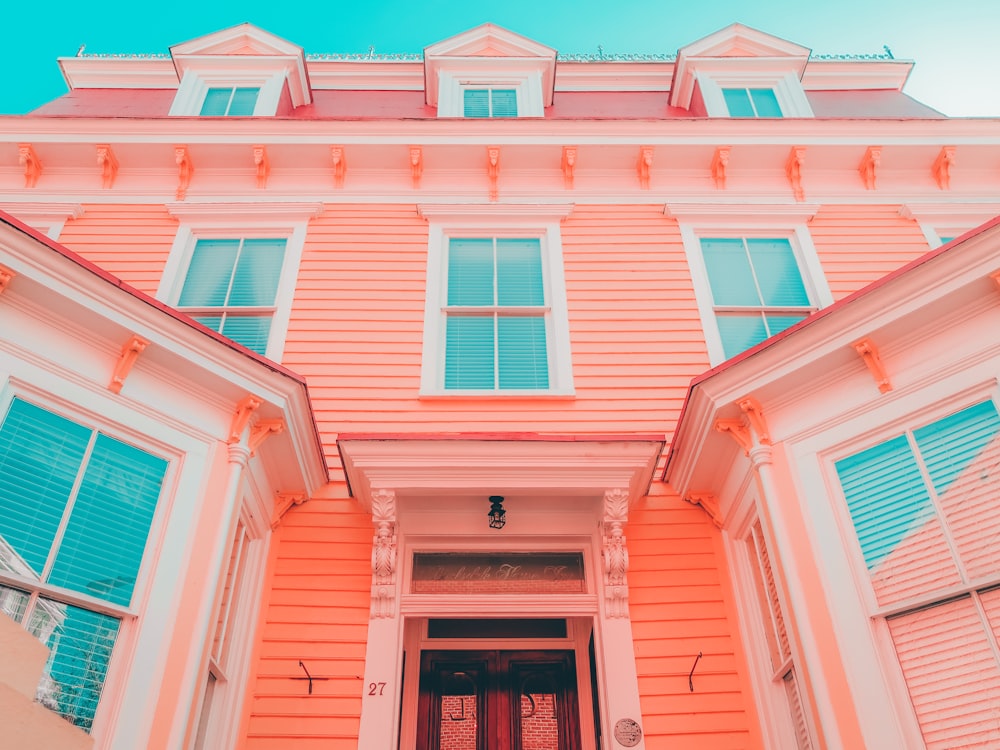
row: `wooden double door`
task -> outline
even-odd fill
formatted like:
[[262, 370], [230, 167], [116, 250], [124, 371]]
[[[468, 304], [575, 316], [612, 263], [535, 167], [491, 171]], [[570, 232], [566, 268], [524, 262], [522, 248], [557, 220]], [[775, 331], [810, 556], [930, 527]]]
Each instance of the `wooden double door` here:
[[469, 651], [422, 651], [421, 658], [417, 750], [580, 750], [580, 734], [574, 652], [561, 650], [517, 651], [513, 650]]

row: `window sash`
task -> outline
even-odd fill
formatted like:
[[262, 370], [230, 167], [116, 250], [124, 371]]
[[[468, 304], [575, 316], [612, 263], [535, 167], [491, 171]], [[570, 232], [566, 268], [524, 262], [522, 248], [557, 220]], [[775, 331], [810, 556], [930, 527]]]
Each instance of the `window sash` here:
[[465, 88], [463, 92], [463, 116], [467, 118], [498, 118], [517, 117], [518, 113], [517, 104], [517, 89], [476, 88]]
[[723, 88], [722, 92], [730, 116], [740, 118], [781, 118], [783, 114], [773, 88], [764, 88], [736, 87], [738, 88]]
[[212, 87], [207, 90], [199, 115], [204, 116], [253, 116], [260, 91], [260, 87], [237, 87]]

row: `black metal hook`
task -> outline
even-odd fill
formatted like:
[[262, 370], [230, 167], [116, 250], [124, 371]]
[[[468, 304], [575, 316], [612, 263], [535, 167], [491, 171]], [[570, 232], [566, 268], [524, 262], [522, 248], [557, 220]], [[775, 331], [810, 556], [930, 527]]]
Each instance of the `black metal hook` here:
[[307, 676], [308, 682], [308, 694], [312, 695], [313, 687], [313, 678], [304, 664], [300, 659], [298, 664], [303, 670]]
[[689, 673], [689, 688], [692, 693], [694, 690], [693, 679], [693, 675], [698, 662], [702, 657], [702, 653], [700, 650]]

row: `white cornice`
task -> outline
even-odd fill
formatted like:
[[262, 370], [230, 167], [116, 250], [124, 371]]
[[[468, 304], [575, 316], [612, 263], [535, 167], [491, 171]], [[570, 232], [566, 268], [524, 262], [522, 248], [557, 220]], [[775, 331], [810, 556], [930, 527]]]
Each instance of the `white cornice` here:
[[132, 59], [85, 57], [63, 57], [58, 59], [59, 66], [70, 90], [81, 88], [124, 89], [176, 89], [179, 84], [179, 78], [172, 62], [167, 59]]
[[807, 91], [836, 90], [848, 91], [865, 90], [902, 90], [914, 65], [913, 61], [903, 60], [861, 60], [810, 60], [802, 77], [803, 88]]

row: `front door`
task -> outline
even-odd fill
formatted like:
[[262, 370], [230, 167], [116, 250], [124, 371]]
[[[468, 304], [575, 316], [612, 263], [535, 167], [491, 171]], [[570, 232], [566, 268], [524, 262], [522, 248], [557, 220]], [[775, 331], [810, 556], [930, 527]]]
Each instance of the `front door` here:
[[579, 750], [579, 714], [577, 702], [574, 652], [558, 650], [532, 651], [441, 651], [422, 651], [421, 660], [417, 750]]

